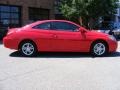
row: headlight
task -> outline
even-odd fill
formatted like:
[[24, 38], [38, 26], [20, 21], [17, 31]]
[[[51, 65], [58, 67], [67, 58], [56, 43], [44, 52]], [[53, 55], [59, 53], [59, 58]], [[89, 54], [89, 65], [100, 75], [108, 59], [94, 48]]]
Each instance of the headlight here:
[[113, 35], [109, 35], [109, 38], [114, 41], [116, 41], [116, 39]]

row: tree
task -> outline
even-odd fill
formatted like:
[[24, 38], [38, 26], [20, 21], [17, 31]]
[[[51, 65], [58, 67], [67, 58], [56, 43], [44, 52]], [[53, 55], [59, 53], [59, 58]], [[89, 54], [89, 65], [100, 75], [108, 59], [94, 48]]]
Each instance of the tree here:
[[118, 8], [118, 4], [116, 2], [120, 1], [118, 0], [61, 0], [61, 2], [60, 9], [62, 14], [68, 19], [76, 22], [83, 26], [85, 26], [87, 28], [95, 28], [102, 17], [109, 16], [111, 16], [115, 14], [116, 12], [116, 8]]

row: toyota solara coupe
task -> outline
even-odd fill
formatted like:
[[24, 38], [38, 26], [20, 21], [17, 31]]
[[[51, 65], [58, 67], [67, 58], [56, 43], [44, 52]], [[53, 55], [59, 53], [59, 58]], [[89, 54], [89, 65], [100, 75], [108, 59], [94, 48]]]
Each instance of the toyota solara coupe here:
[[117, 48], [117, 42], [115, 38], [113, 36], [106, 34], [94, 31], [91, 31], [84, 28], [70, 21], [62, 20], [44, 20], [42, 21], [38, 21], [34, 23], [30, 24], [20, 28], [16, 28], [10, 29], [9, 30], [6, 36], [3, 40], [4, 46], [7, 48], [18, 50], [24, 56], [34, 56], [38, 53], [36, 52], [90, 52], [92, 55], [97, 56], [102, 56], [106, 54], [111, 52], [115, 52]]

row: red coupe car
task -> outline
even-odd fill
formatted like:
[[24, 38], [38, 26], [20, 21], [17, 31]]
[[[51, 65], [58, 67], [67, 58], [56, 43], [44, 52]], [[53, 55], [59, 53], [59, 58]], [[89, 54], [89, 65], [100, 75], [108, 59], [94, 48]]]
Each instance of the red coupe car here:
[[36, 55], [36, 53], [40, 51], [43, 52], [89, 52], [93, 55], [98, 56], [102, 56], [110, 52], [115, 52], [117, 48], [117, 42], [115, 38], [113, 36], [94, 31], [90, 31], [70, 21], [62, 20], [45, 20], [41, 21], [38, 21], [34, 23], [30, 24], [20, 28], [14, 28], [9, 30], [6, 37], [4, 37], [3, 42], [5, 47], [12, 49], [19, 50], [23, 56], [32, 56]]

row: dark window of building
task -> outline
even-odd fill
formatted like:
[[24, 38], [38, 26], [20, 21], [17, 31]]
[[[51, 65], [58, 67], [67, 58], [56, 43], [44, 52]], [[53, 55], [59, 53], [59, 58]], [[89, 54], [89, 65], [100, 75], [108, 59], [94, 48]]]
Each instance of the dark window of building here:
[[0, 26], [5, 27], [16, 27], [21, 26], [21, 17], [20, 19], [21, 15], [21, 8], [17, 6], [5, 5], [0, 5]]
[[45, 9], [37, 8], [31, 8], [30, 6], [29, 11], [29, 20], [31, 21], [44, 20], [49, 19], [49, 9]]

